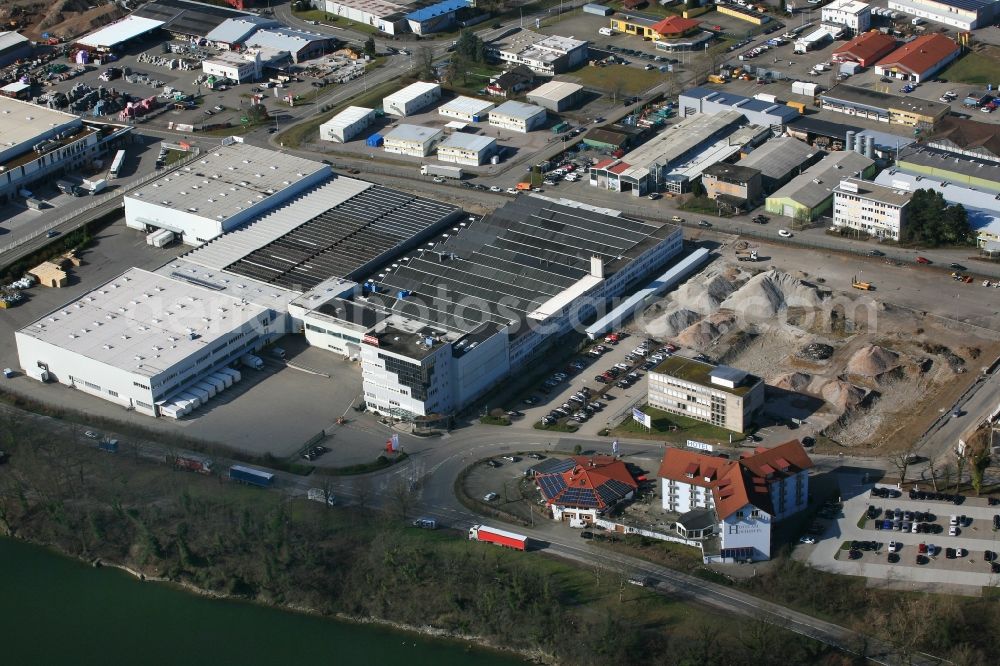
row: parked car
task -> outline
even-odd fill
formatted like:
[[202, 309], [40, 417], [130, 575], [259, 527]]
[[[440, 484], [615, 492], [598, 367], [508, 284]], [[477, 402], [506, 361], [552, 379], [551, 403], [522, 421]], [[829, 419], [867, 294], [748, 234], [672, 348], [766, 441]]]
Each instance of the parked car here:
[[931, 260], [928, 259], [922, 256], [917, 256], [915, 260], [917, 263], [922, 264], [932, 264]]
[[779, 229], [778, 234], [782, 237], [788, 238], [792, 237], [792, 233], [785, 229]]
[[498, 494], [494, 492], [490, 492], [483, 496], [483, 501], [488, 502], [492, 502], [498, 499]]

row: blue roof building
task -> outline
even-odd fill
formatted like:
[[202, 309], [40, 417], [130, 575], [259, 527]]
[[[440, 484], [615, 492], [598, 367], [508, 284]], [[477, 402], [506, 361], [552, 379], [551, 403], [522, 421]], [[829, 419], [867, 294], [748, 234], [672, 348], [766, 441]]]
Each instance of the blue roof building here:
[[416, 34], [427, 34], [438, 31], [448, 27], [454, 22], [456, 12], [472, 5], [471, 0], [444, 0], [414, 11], [405, 16], [412, 32]]
[[798, 111], [786, 105], [774, 102], [768, 102], [745, 96], [703, 87], [694, 87], [680, 94], [679, 99], [680, 115], [683, 117], [697, 113], [715, 114], [730, 110], [734, 110], [743, 114], [751, 124], [767, 127], [783, 127], [800, 116]]

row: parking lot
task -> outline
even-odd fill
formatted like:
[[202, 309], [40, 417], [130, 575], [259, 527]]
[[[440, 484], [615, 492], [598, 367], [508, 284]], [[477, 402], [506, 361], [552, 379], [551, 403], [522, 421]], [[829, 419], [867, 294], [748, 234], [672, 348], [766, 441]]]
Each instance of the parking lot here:
[[[955, 591], [977, 595], [979, 588], [996, 584], [994, 569], [995, 554], [1000, 548], [998, 533], [994, 528], [994, 516], [1000, 514], [1000, 506], [991, 506], [986, 498], [964, 497], [960, 503], [935, 499], [911, 499], [907, 492], [895, 497], [877, 497], [870, 492], [874, 487], [852, 473], [843, 473], [838, 481], [845, 498], [841, 508], [831, 513], [832, 518], [820, 520], [823, 530], [816, 545], [799, 545], [797, 557], [806, 557], [817, 568], [844, 574], [866, 576], [875, 583], [913, 589], [933, 589], [945, 585], [954, 586]], [[891, 520], [889, 529], [875, 529], [877, 520]], [[873, 507], [877, 518], [867, 519], [869, 507]], [[914, 522], [921, 526], [919, 532], [912, 532]], [[952, 522], [956, 523], [954, 536], [950, 534]], [[910, 524], [910, 531], [902, 530], [905, 523]], [[897, 521], [895, 517], [897, 509], [902, 517]], [[857, 495], [845, 497], [856, 489]]]
[[469, 470], [464, 487], [466, 494], [471, 498], [482, 502], [497, 509], [516, 515], [526, 520], [530, 518], [530, 506], [538, 506], [540, 497], [536, 486], [526, 475], [526, 471], [533, 465], [546, 458], [547, 454], [533, 453], [504, 454], [475, 463]]

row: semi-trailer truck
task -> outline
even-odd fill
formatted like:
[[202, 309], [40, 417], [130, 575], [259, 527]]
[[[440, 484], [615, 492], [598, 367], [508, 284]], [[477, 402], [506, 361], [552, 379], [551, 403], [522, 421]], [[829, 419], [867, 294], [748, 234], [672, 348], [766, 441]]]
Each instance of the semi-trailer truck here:
[[463, 170], [459, 167], [454, 167], [438, 165], [429, 165], [422, 165], [420, 169], [421, 175], [429, 175], [457, 179], [461, 179], [463, 175]]
[[274, 476], [273, 474], [240, 465], [234, 465], [229, 468], [229, 476], [231, 480], [260, 487], [269, 487], [273, 484]]
[[213, 460], [192, 455], [183, 455], [174, 457], [174, 464], [178, 469], [182, 469], [204, 474], [210, 474], [212, 470]]
[[241, 362], [244, 366], [259, 370], [263, 369], [264, 364], [262, 359], [252, 354], [247, 354], [241, 357]]
[[469, 539], [486, 542], [523, 551], [527, 550], [528, 546], [528, 537], [503, 530], [482, 525], [473, 525], [469, 530]]

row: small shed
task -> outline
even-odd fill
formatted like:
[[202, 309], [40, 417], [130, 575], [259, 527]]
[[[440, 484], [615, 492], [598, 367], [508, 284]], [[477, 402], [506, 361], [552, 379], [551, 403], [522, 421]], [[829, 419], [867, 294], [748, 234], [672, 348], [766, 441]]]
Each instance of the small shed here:
[[582, 11], [585, 13], [601, 16], [610, 16], [613, 12], [612, 8], [602, 5], [594, 3], [588, 3], [583, 6]]
[[48, 261], [47, 261], [29, 270], [28, 274], [36, 278], [41, 286], [53, 288], [62, 288], [68, 286], [68, 274], [56, 264]]

